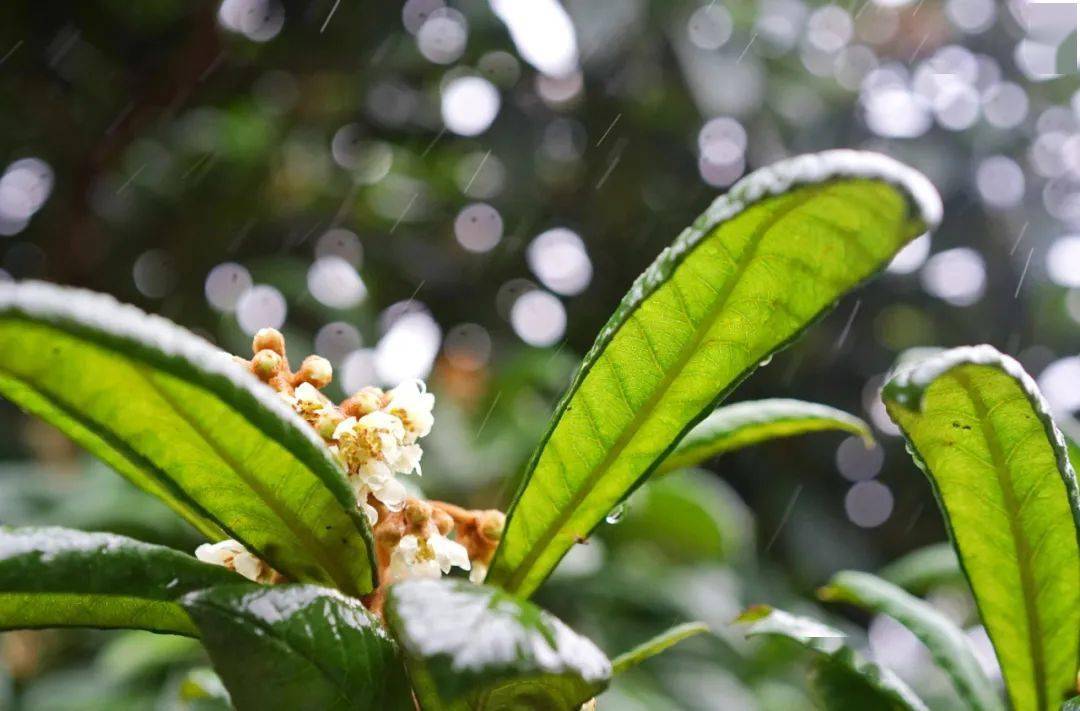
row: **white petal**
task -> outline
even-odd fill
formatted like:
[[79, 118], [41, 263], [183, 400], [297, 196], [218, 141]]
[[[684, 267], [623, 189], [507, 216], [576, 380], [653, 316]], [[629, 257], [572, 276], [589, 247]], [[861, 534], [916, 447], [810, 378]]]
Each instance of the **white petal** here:
[[245, 552], [236, 556], [233, 561], [235, 571], [246, 578], [250, 580], [258, 582], [263, 570], [263, 563], [257, 558], [249, 553]]
[[478, 585], [483, 583], [486, 577], [488, 570], [488, 566], [481, 563], [475, 563], [472, 567], [469, 577], [470, 582]]
[[353, 430], [357, 423], [357, 419], [354, 417], [349, 417], [342, 421], [335, 429], [332, 438], [335, 439], [340, 439], [343, 434], [350, 432]]
[[407, 491], [403, 484], [392, 477], [371, 483], [371, 490], [375, 497], [391, 511], [400, 511], [404, 506], [407, 495]]
[[370, 525], [374, 526], [378, 521], [378, 512], [374, 507], [367, 503], [365, 498], [365, 500], [359, 503], [365, 514]]

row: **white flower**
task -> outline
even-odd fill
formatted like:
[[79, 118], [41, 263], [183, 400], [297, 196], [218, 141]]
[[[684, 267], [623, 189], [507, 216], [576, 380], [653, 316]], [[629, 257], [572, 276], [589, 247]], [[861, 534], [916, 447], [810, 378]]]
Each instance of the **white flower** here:
[[358, 503], [373, 525], [378, 517], [375, 509], [367, 503], [368, 494], [372, 495], [391, 511], [400, 511], [404, 505], [407, 492], [405, 488], [394, 476], [395, 472], [408, 473], [419, 468], [419, 451], [413, 451], [413, 445], [403, 446], [401, 442], [405, 435], [404, 428], [398, 417], [377, 410], [359, 419], [349, 418], [340, 423], [335, 429], [333, 436], [337, 441], [336, 453], [346, 469]]
[[269, 582], [272, 572], [271, 568], [258, 558], [246, 550], [243, 545], [234, 540], [224, 540], [217, 543], [200, 545], [195, 552], [196, 558], [204, 562], [225, 567], [238, 573], [244, 577], [256, 582]]
[[391, 464], [396, 463], [400, 457], [401, 443], [405, 435], [403, 425], [399, 419], [384, 412], [378, 411], [367, 414], [358, 420], [353, 417], [343, 420], [334, 430], [333, 437], [338, 443], [338, 451], [343, 463], [350, 474], [358, 474], [365, 477], [371, 476], [382, 477], [386, 471], [391, 471]]
[[405, 444], [413, 444], [419, 439], [429, 434], [434, 422], [432, 411], [434, 404], [434, 395], [427, 392], [423, 381], [417, 380], [411, 380], [401, 383], [387, 393], [389, 401], [384, 410], [400, 419], [404, 426], [406, 433]]
[[438, 533], [434, 533], [425, 539], [411, 534], [402, 537], [392, 554], [388, 573], [389, 581], [395, 582], [409, 578], [437, 578], [449, 572], [453, 565], [467, 571], [471, 568], [466, 548]]

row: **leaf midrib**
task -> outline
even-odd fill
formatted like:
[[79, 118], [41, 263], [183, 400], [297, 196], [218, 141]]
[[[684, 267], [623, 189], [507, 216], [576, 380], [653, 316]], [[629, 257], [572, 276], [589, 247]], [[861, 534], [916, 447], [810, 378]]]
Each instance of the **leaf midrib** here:
[[341, 590], [356, 592], [348, 583], [348, 574], [342, 570], [336, 560], [327, 556], [324, 546], [312, 536], [309, 528], [296, 518], [295, 513], [272, 495], [258, 478], [224, 449], [202, 424], [187, 411], [182, 404], [155, 381], [145, 365], [132, 365], [152, 390], [167, 403], [175, 414], [187, 424], [207, 444], [210, 449], [289, 529], [317, 559], [319, 564]]
[[996, 430], [989, 418], [989, 409], [967, 374], [958, 369], [951, 373], [971, 402], [988, 448], [1006, 505], [1006, 514], [1012, 535], [1023, 598], [1029, 648], [1032, 660], [1032, 672], [1037, 698], [1036, 708], [1047, 708], [1045, 655], [1043, 645], [1044, 635], [1037, 607], [1037, 592], [1035, 584], [1031, 547], [1019, 517], [1021, 513], [1008, 460], [998, 441]]
[[[672, 384], [681, 374], [727, 304], [736, 287], [740, 284], [769, 231], [781, 221], [818, 194], [825, 192], [829, 185], [807, 186], [805, 193], [784, 206], [758, 226], [736, 264], [736, 268], [723, 291], [718, 291], [713, 305], [692, 338], [680, 351], [674, 367], [667, 370], [660, 384], [640, 409], [629, 426], [625, 428], [603, 459], [590, 473], [582, 486], [577, 488], [568, 505], [560, 509], [556, 517], [536, 540], [540, 542], [549, 540], [566, 525], [589, 494], [652, 414]], [[506, 582], [505, 589], [513, 592], [520, 586], [545, 548], [538, 543], [533, 545]], [[661, 452], [644, 472], [646, 476], [667, 453]], [[636, 311], [627, 315], [625, 323], [636, 317]], [[676, 277], [680, 263], [665, 284]]]

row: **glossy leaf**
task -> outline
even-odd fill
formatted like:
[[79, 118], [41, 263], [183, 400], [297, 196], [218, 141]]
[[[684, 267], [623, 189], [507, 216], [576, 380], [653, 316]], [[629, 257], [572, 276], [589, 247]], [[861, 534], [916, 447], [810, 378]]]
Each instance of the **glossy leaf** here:
[[49, 421], [143, 489], [159, 497], [211, 539], [236, 538], [288, 577], [333, 585], [354, 595], [371, 590], [374, 572], [370, 562], [370, 531], [340, 470], [321, 440], [270, 390], [219, 350], [169, 321], [119, 304], [109, 296], [33, 282], [0, 285], [0, 394]]
[[877, 573], [880, 577], [914, 594], [923, 594], [938, 585], [956, 583], [966, 586], [966, 582], [960, 568], [959, 561], [951, 544], [944, 542], [938, 544], [934, 544], [915, 550], [890, 563]]
[[612, 660], [612, 666], [613, 674], [619, 674], [644, 662], [686, 639], [710, 631], [709, 626], [702, 622], [691, 622], [675, 626], [631, 649]]
[[855, 571], [844, 571], [837, 574], [819, 593], [823, 600], [848, 603], [876, 613], [887, 615], [906, 627], [928, 648], [936, 663], [949, 676], [966, 707], [978, 711], [1004, 711], [1004, 705], [998, 697], [994, 685], [983, 671], [964, 632], [943, 614], [927, 603], [896, 586], [875, 576]]
[[542, 582], [576, 540], [589, 534], [611, 509], [642, 483], [685, 435], [758, 366], [794, 340], [843, 296], [882, 269], [897, 251], [939, 219], [941, 201], [923, 176], [883, 156], [838, 150], [786, 161], [744, 178], [719, 199], [640, 276], [600, 334], [559, 405], [508, 513], [507, 527], [487, 581], [526, 596]]
[[768, 635], [790, 639], [814, 653], [812, 680], [824, 708], [830, 711], [848, 711], [852, 709], [879, 709], [893, 711], [926, 711], [927, 707], [904, 682], [892, 672], [865, 659], [848, 646], [843, 632], [812, 619], [793, 615], [764, 605], [753, 606], [736, 620], [745, 625], [745, 634], [749, 637]]
[[390, 589], [385, 608], [387, 623], [403, 649], [414, 688], [424, 711], [447, 709], [458, 710], [536, 709], [574, 711], [605, 688], [611, 675], [611, 663], [593, 643], [571, 631], [565, 624], [531, 604], [493, 588], [452, 580], [413, 580], [396, 584]]
[[242, 578], [227, 569], [202, 563], [181, 552], [111, 534], [89, 533], [54, 527], [15, 528], [0, 527], [0, 629], [72, 627], [130, 628], [197, 636], [197, 631], [177, 601], [183, 594], [215, 585], [235, 583]]
[[358, 601], [334, 590], [311, 585], [282, 585], [271, 587], [236, 585], [191, 593], [181, 602], [201, 631], [203, 643], [237, 710], [298, 709], [413, 711], [410, 688], [396, 646], [377, 619]]
[[843, 431], [861, 437], [868, 447], [874, 442], [869, 426], [862, 420], [841, 410], [825, 405], [790, 399], [778, 399], [742, 402], [718, 408], [691, 430], [657, 468], [657, 474], [695, 465], [721, 454], [769, 440], [814, 432], [833, 430]]
[[1021, 711], [1057, 706], [1075, 686], [1080, 640], [1080, 551], [1077, 544], [1077, 484], [1060, 434], [1036, 385], [1016, 361], [987, 346], [954, 349], [914, 364], [890, 379], [883, 392], [886, 407], [907, 438], [913, 457], [930, 481], [985, 626], [997, 652], [1014, 710]]

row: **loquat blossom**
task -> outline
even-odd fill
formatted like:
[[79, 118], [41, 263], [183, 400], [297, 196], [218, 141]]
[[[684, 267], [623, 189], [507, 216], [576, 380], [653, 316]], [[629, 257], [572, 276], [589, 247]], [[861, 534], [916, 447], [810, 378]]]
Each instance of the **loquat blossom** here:
[[437, 532], [431, 532], [425, 539], [411, 534], [402, 537], [391, 555], [389, 568], [387, 573], [389, 582], [396, 582], [409, 578], [438, 578], [447, 573], [455, 566], [466, 571], [470, 569], [470, 562], [465, 547]]
[[337, 426], [344, 418], [330, 400], [315, 387], [308, 382], [304, 382], [297, 386], [292, 394], [286, 392], [278, 393], [301, 418], [310, 424], [324, 439], [330, 437]]
[[434, 422], [432, 411], [434, 404], [434, 395], [427, 392], [422, 380], [410, 380], [402, 383], [388, 392], [389, 403], [384, 407], [385, 411], [397, 417], [403, 424], [406, 434], [405, 444], [411, 444], [430, 433]]
[[367, 495], [371, 494], [391, 511], [400, 511], [406, 499], [406, 488], [394, 477], [395, 473], [408, 473], [419, 468], [419, 447], [413, 450], [402, 444], [405, 435], [404, 426], [397, 417], [381, 411], [374, 411], [360, 418], [350, 417], [338, 424], [332, 436], [336, 443], [336, 453], [346, 470], [359, 503], [371, 523], [377, 521], [378, 513], [367, 501]]
[[245, 546], [232, 539], [199, 545], [195, 552], [196, 558], [202, 562], [225, 567], [236, 572], [246, 578], [255, 582], [266, 583], [271, 582], [274, 576], [274, 571], [263, 561], [246, 550]]

